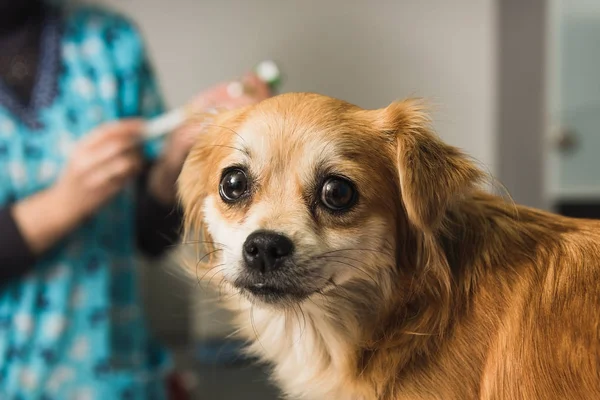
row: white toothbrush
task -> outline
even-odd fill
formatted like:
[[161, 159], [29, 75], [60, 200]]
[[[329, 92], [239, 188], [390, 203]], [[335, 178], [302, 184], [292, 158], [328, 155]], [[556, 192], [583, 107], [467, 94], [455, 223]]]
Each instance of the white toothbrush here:
[[[168, 134], [183, 124], [194, 112], [190, 106], [184, 106], [172, 110], [146, 122], [143, 132], [144, 140], [151, 140]], [[281, 74], [277, 64], [272, 61], [268, 60], [258, 64], [254, 70], [260, 80], [266, 83], [272, 91], [277, 89], [281, 80]], [[233, 98], [242, 96], [245, 93], [251, 92], [252, 89], [245, 87], [243, 83], [238, 81], [234, 81], [229, 84], [227, 88], [228, 95]], [[218, 112], [214, 109], [204, 110], [209, 114], [215, 114]]]

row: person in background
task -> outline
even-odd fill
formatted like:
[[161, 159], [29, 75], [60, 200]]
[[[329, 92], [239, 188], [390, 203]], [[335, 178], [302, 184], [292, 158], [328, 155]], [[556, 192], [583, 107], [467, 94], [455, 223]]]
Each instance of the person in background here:
[[[116, 399], [168, 399], [166, 377], [170, 369], [170, 359], [145, 328], [135, 270], [137, 251], [156, 258], [177, 240], [180, 216], [175, 206], [175, 182], [193, 139], [193, 129], [181, 128], [165, 140], [141, 144], [142, 118], [152, 117], [165, 111], [138, 29], [126, 19], [114, 13], [88, 8], [69, 9], [46, 4], [41, 0], [0, 0], [0, 399]], [[233, 108], [269, 97], [268, 88], [250, 74], [247, 82], [257, 88], [252, 97], [228, 98], [224, 83], [198, 95], [193, 104]]]

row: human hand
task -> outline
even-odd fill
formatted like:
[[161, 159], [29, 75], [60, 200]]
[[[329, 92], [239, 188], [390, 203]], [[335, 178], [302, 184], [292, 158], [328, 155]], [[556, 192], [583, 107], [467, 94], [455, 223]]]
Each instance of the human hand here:
[[[272, 95], [267, 84], [260, 80], [257, 75], [253, 73], [249, 73], [240, 80], [241, 86], [236, 82], [226, 82], [220, 83], [202, 92], [192, 99], [189, 104], [194, 110], [201, 111], [212, 108], [229, 110], [254, 104], [266, 99]], [[242, 88], [247, 89], [242, 92]]]
[[121, 190], [141, 169], [142, 159], [139, 147], [142, 127], [142, 121], [132, 119], [112, 122], [100, 126], [79, 142], [70, 157], [64, 171], [52, 189], [66, 202], [62, 207], [69, 206], [75, 220], [83, 219], [89, 216]]

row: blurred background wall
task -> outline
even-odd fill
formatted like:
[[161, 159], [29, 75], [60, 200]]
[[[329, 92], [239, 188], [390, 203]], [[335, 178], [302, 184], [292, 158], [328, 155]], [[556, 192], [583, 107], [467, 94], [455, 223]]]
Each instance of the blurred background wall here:
[[234, 0], [101, 0], [105, 4], [123, 11], [137, 21], [144, 33], [167, 99], [171, 105], [179, 105], [199, 90], [217, 81], [237, 76], [264, 58], [272, 58], [280, 62], [287, 77], [283, 91], [314, 91], [344, 99], [364, 107], [381, 107], [396, 99], [408, 96], [427, 97], [436, 107], [436, 125], [445, 139], [461, 147], [492, 168], [496, 165], [493, 136], [495, 132], [497, 8], [494, 0], [347, 1], [343, 0], [315, 0], [293, 1], [259, 0], [248, 1]]

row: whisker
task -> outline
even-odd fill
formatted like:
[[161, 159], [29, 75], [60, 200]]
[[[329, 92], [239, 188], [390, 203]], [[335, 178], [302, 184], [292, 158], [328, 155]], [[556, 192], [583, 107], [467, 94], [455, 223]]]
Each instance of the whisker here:
[[200, 306], [220, 306], [224, 299], [216, 296], [215, 297], [209, 298], [205, 298], [201, 299], [194, 304], [196, 304]]
[[192, 240], [187, 240], [189, 241], [184, 241], [179, 244], [184, 245], [203, 244], [208, 244], [217, 245], [221, 246], [225, 248], [228, 248], [228, 246], [224, 244], [218, 242], [212, 241]]
[[331, 258], [336, 258], [348, 260], [360, 263], [363, 265], [368, 266], [369, 264], [361, 260], [356, 259], [351, 257], [334, 255], [326, 255], [328, 254], [321, 256], [320, 258], [328, 259]]
[[309, 260], [313, 258], [314, 257], [318, 257], [326, 255], [328, 255], [341, 252], [357, 251], [366, 252], [371, 252], [379, 254], [383, 254], [388, 256], [393, 257], [393, 254], [386, 252], [382, 250], [365, 248], [345, 248], [341, 249], [338, 249], [324, 252], [309, 258]]
[[226, 301], [232, 298], [238, 294], [234, 290], [234, 292], [230, 294], [228, 298], [223, 298], [222, 293], [223, 288], [224, 286], [228, 286], [229, 288], [233, 288], [229, 281], [226, 280], [225, 277], [222, 277], [218, 285], [219, 293], [218, 292], [219, 297], [222, 301]]
[[354, 303], [355, 301], [348, 293], [347, 295], [347, 291], [338, 286], [338, 291], [331, 293], [331, 296], [327, 296], [327, 294], [323, 294], [324, 296], [331, 297], [335, 297], [343, 300], [349, 303]]
[[223, 249], [216, 249], [214, 250], [209, 252], [204, 255], [203, 257], [199, 258], [197, 262], [196, 263], [195, 269], [196, 275], [198, 282], [199, 285], [202, 279], [198, 278], [198, 268], [204, 259], [212, 254], [213, 254], [218, 251], [223, 251]]
[[214, 270], [216, 268], [222, 267], [226, 264], [225, 263], [221, 263], [214, 266], [209, 269], [203, 274], [201, 278], [199, 278], [199, 282], [203, 281], [207, 274]]
[[233, 331], [225, 336], [226, 341], [227, 340], [236, 337], [242, 330], [242, 328], [238, 328]]
[[428, 333], [424, 333], [409, 331], [402, 331], [401, 333], [409, 335], [418, 336], [436, 336], [437, 334]]
[[234, 146], [225, 145], [211, 144], [213, 145], [208, 145], [199, 147], [198, 149], [200, 149], [210, 147], [216, 147], [227, 148], [235, 150], [240, 152], [247, 156], [248, 156], [248, 152], [245, 150], [238, 148]]
[[375, 286], [379, 286], [379, 284], [375, 278], [366, 271], [365, 271], [359, 267], [349, 263], [335, 259], [335, 256], [331, 256], [327, 257], [322, 257], [326, 259], [331, 259], [331, 262], [336, 262], [350, 267], [360, 272], [361, 272], [371, 280], [375, 285]]
[[255, 303], [251, 302], [250, 315], [251, 325], [255, 335], [257, 341], [262, 348], [265, 352], [266, 354], [266, 350], [261, 341], [255, 324], [254, 315], [253, 310], [254, 312], [254, 304]]
[[[307, 326], [306, 317], [302, 309], [299, 305], [294, 305], [293, 304], [292, 308], [298, 320], [298, 325], [301, 329], [300, 328], [300, 333], [297, 339], [293, 344], [293, 345], [298, 344], [304, 334], [305, 331]], [[297, 306], [298, 310], [302, 316], [303, 322], [303, 326], [300, 322], [300, 319], [297, 312], [294, 310], [296, 310], [296, 306]]]
[[228, 267], [227, 266], [223, 264], [223, 266], [216, 271], [215, 272], [211, 277], [208, 282], [207, 285], [210, 285], [210, 283], [215, 276], [220, 272], [221, 272]]
[[198, 258], [197, 264], [199, 264], [207, 257], [217, 252], [218, 251], [224, 251], [224, 249], [216, 249], [207, 253], [202, 257], [199, 260]]
[[[241, 139], [243, 142], [247, 144], [247, 143], [245, 140], [238, 132], [231, 128], [225, 126], [212, 123], [206, 123], [205, 126], [210, 126], [219, 128], [227, 130], [231, 132]], [[247, 151], [246, 154], [248, 155]]]

